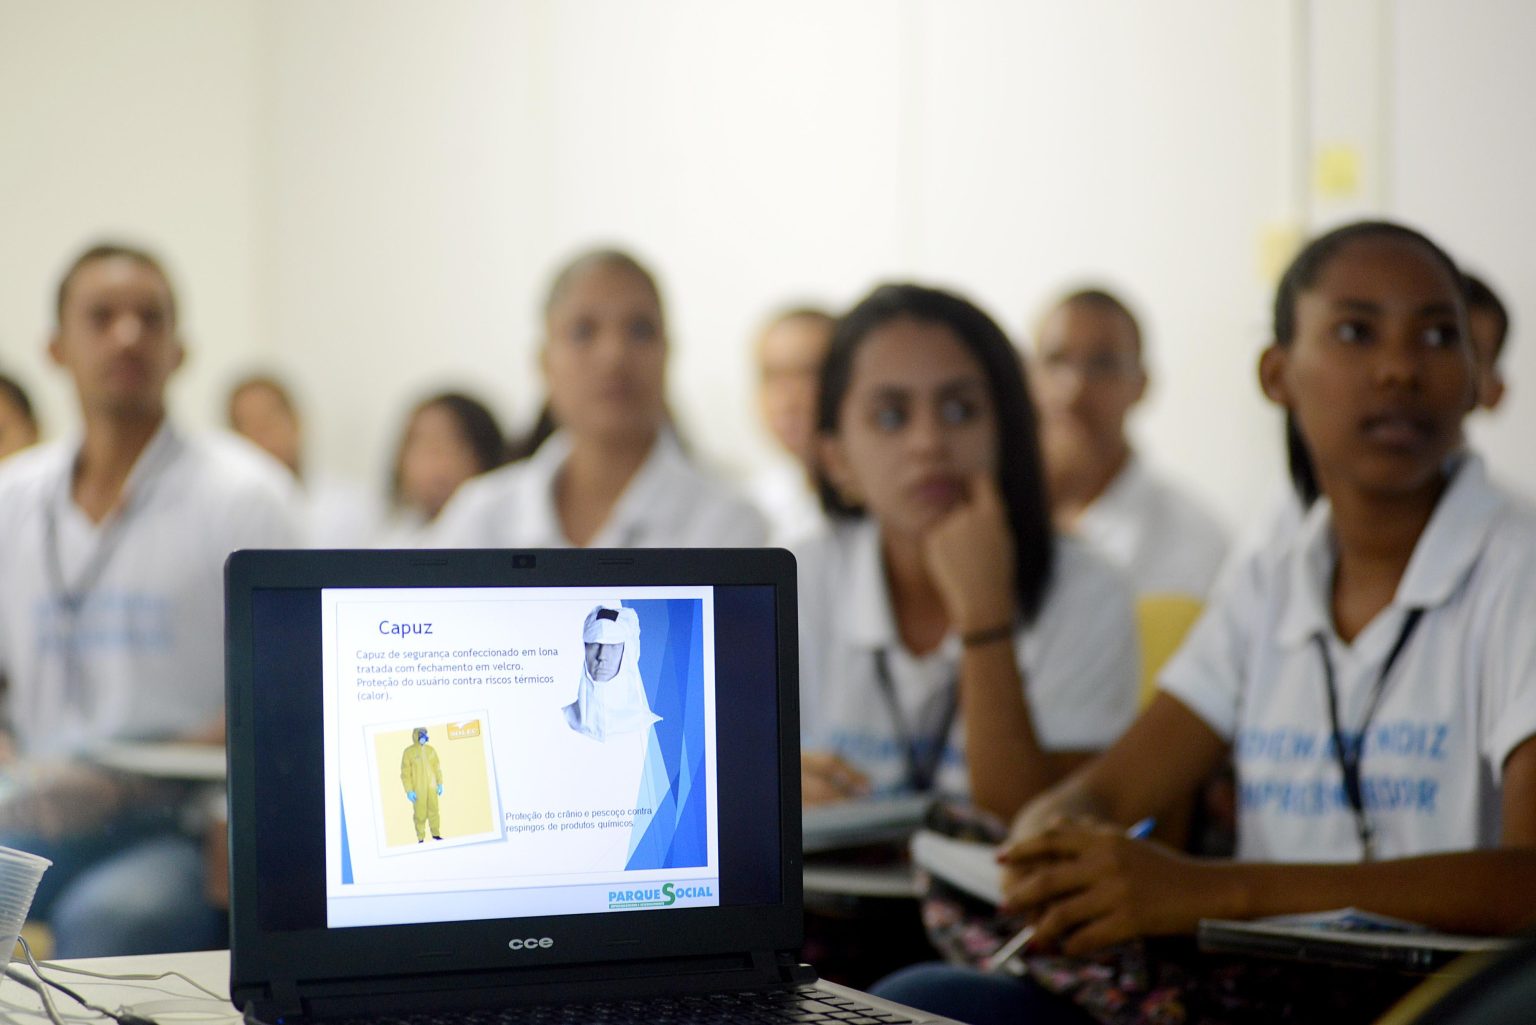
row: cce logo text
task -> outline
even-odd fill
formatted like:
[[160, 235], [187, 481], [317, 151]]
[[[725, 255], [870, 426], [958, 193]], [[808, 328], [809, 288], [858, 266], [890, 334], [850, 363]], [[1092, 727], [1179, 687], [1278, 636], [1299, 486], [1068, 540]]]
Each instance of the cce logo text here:
[[513, 950], [536, 949], [547, 949], [553, 947], [553, 938], [547, 937], [538, 937], [516, 938], [509, 941], [508, 947]]

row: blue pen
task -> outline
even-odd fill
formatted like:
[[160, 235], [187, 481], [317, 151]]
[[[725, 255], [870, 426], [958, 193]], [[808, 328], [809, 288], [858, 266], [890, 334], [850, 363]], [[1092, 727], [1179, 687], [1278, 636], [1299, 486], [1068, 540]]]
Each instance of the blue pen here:
[[[1000, 947], [984, 964], [984, 970], [991, 972], [999, 971], [1010, 961], [1023, 950], [1033, 937], [1037, 928], [1031, 923], [1023, 928]], [[1131, 825], [1124, 834], [1129, 838], [1137, 840], [1146, 839], [1156, 827], [1156, 818], [1146, 817]]]

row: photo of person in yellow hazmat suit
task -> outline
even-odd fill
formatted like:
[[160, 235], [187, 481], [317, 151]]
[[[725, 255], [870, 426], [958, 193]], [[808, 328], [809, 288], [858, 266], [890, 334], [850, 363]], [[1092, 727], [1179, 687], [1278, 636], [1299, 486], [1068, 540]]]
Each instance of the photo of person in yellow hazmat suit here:
[[634, 732], [648, 728], [660, 719], [651, 709], [639, 671], [640, 643], [639, 619], [635, 611], [614, 600], [592, 608], [584, 620], [582, 637], [584, 649], [583, 668], [575, 701], [563, 708], [567, 722], [573, 730], [598, 741], [605, 740], [609, 735]]
[[443, 794], [443, 776], [437, 751], [428, 743], [429, 735], [426, 727], [416, 727], [412, 732], [413, 743], [404, 750], [401, 760], [401, 780], [407, 798], [413, 805], [413, 821], [418, 844], [423, 842], [429, 825], [433, 840], [442, 840], [438, 799]]

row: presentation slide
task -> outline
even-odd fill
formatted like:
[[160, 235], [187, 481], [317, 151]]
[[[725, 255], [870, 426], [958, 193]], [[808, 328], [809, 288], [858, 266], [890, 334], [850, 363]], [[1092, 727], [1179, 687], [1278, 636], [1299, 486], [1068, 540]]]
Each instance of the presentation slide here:
[[329, 589], [322, 591], [327, 838], [327, 922], [336, 927], [719, 905], [712, 591], [706, 587], [659, 588]]

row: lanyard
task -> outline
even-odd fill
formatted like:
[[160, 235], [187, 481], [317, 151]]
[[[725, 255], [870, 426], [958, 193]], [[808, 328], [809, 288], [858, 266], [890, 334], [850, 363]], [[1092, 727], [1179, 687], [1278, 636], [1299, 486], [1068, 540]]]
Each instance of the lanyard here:
[[[44, 544], [49, 586], [61, 615], [60, 643], [64, 669], [64, 704], [84, 709], [88, 703], [88, 685], [77, 648], [80, 614], [110, 561], [120, 546], [128, 522], [175, 454], [177, 446], [167, 437], [134, 474], [136, 478], [124, 499], [113, 513], [88, 561], [73, 584], [66, 581], [60, 542], [59, 508], [55, 499], [45, 505]], [[67, 485], [64, 501], [69, 501]]]
[[1360, 763], [1369, 727], [1381, 700], [1392, 669], [1416, 628], [1424, 612], [1423, 608], [1413, 608], [1408, 611], [1402, 627], [1378, 674], [1365, 715], [1360, 725], [1357, 744], [1346, 744], [1340, 722], [1338, 694], [1334, 668], [1324, 635], [1318, 632], [1313, 637], [1323, 665], [1335, 757], [1341, 770], [1345, 795], [1353, 811], [1364, 860], [1371, 861], [1375, 857], [1374, 829], [1364, 808]]
[[884, 649], [875, 649], [874, 662], [877, 679], [904, 753], [906, 766], [906, 784], [913, 792], [924, 793], [932, 790], [958, 707], [958, 681], [951, 681], [945, 690], [945, 705], [936, 730], [929, 738], [919, 738], [909, 726], [899, 704]]

